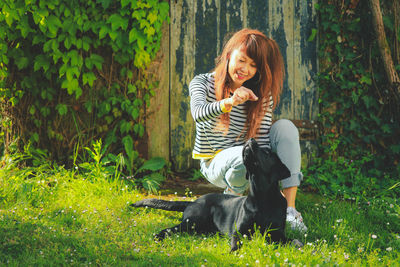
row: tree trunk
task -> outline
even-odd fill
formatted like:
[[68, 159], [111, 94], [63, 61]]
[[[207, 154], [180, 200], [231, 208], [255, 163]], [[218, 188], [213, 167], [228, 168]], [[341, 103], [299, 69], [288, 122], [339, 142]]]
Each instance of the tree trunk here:
[[400, 80], [395, 68], [394, 65], [389, 45], [387, 41], [383, 23], [379, 0], [369, 0], [370, 5], [372, 13], [372, 19], [374, 28], [377, 38], [379, 48], [382, 58], [384, 66], [384, 69], [386, 73], [390, 86], [394, 91], [397, 91], [397, 94], [400, 95]]

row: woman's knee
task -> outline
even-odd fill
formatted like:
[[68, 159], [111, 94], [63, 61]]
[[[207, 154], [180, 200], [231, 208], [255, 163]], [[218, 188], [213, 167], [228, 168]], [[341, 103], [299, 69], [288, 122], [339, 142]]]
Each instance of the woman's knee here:
[[285, 119], [281, 119], [277, 121], [271, 126], [270, 133], [270, 138], [273, 139], [272, 141], [282, 140], [283, 139], [287, 141], [298, 141], [299, 139], [299, 132], [297, 128], [292, 121]]
[[248, 182], [246, 178], [245, 179], [246, 173], [246, 169], [244, 165], [242, 164], [238, 164], [240, 165], [233, 166], [226, 172], [225, 176], [225, 180], [229, 187], [235, 189], [243, 188], [247, 187]]

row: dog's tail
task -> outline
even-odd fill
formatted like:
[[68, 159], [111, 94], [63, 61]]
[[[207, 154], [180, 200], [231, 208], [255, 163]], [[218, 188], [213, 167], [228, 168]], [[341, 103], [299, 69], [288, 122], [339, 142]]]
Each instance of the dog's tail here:
[[192, 204], [193, 204], [193, 202], [187, 201], [169, 201], [157, 199], [145, 199], [131, 204], [131, 206], [136, 207], [146, 207], [165, 210], [182, 212], [186, 209], [185, 208]]

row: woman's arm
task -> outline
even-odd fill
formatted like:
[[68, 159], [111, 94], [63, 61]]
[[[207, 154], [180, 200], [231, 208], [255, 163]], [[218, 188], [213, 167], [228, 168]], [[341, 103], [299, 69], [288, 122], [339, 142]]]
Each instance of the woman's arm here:
[[234, 92], [232, 97], [224, 99], [220, 101], [209, 102], [206, 100], [207, 94], [207, 87], [208, 83], [206, 75], [197, 75], [191, 82], [189, 86], [189, 90], [191, 98], [190, 102], [192, 115], [195, 121], [197, 122], [209, 120], [218, 116], [225, 112], [230, 112], [233, 106], [236, 106], [243, 103], [247, 101], [256, 101], [258, 100], [257, 96], [253, 92], [253, 91], [245, 87], [237, 88]]
[[191, 99], [190, 101], [191, 111], [193, 117], [196, 122], [206, 121], [215, 118], [224, 113], [223, 109], [224, 105], [224, 100], [219, 101], [207, 102], [207, 91], [208, 91], [207, 87], [209, 83], [206, 75], [197, 75], [191, 82], [189, 86], [189, 91]]

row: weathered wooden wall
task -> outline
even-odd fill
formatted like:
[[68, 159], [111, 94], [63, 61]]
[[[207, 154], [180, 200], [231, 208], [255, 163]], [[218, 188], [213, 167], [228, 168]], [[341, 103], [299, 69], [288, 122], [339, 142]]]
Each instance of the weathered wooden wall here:
[[[286, 118], [293, 120], [300, 128], [314, 128], [312, 120], [316, 118], [318, 110], [317, 95], [314, 79], [317, 69], [316, 43], [308, 41], [312, 28], [316, 28], [315, 0], [229, 0], [225, 1], [217, 0], [171, 0], [170, 14], [171, 18], [170, 24], [164, 28], [164, 38], [159, 59], [155, 61], [155, 69], [161, 82], [156, 91], [156, 97], [151, 100], [151, 107], [146, 125], [149, 138], [149, 156], [163, 156], [171, 161], [174, 169], [181, 171], [198, 165], [191, 157], [191, 153], [195, 135], [194, 123], [190, 113], [188, 87], [191, 80], [196, 74], [208, 72], [214, 68], [214, 60], [221, 51], [225, 36], [244, 27], [259, 29], [278, 42], [285, 61], [287, 75], [284, 84], [284, 89], [281, 99], [281, 103], [275, 111], [275, 119]], [[302, 140], [302, 147], [304, 151], [310, 150], [310, 140]], [[305, 131], [309, 133], [310, 129]]]

